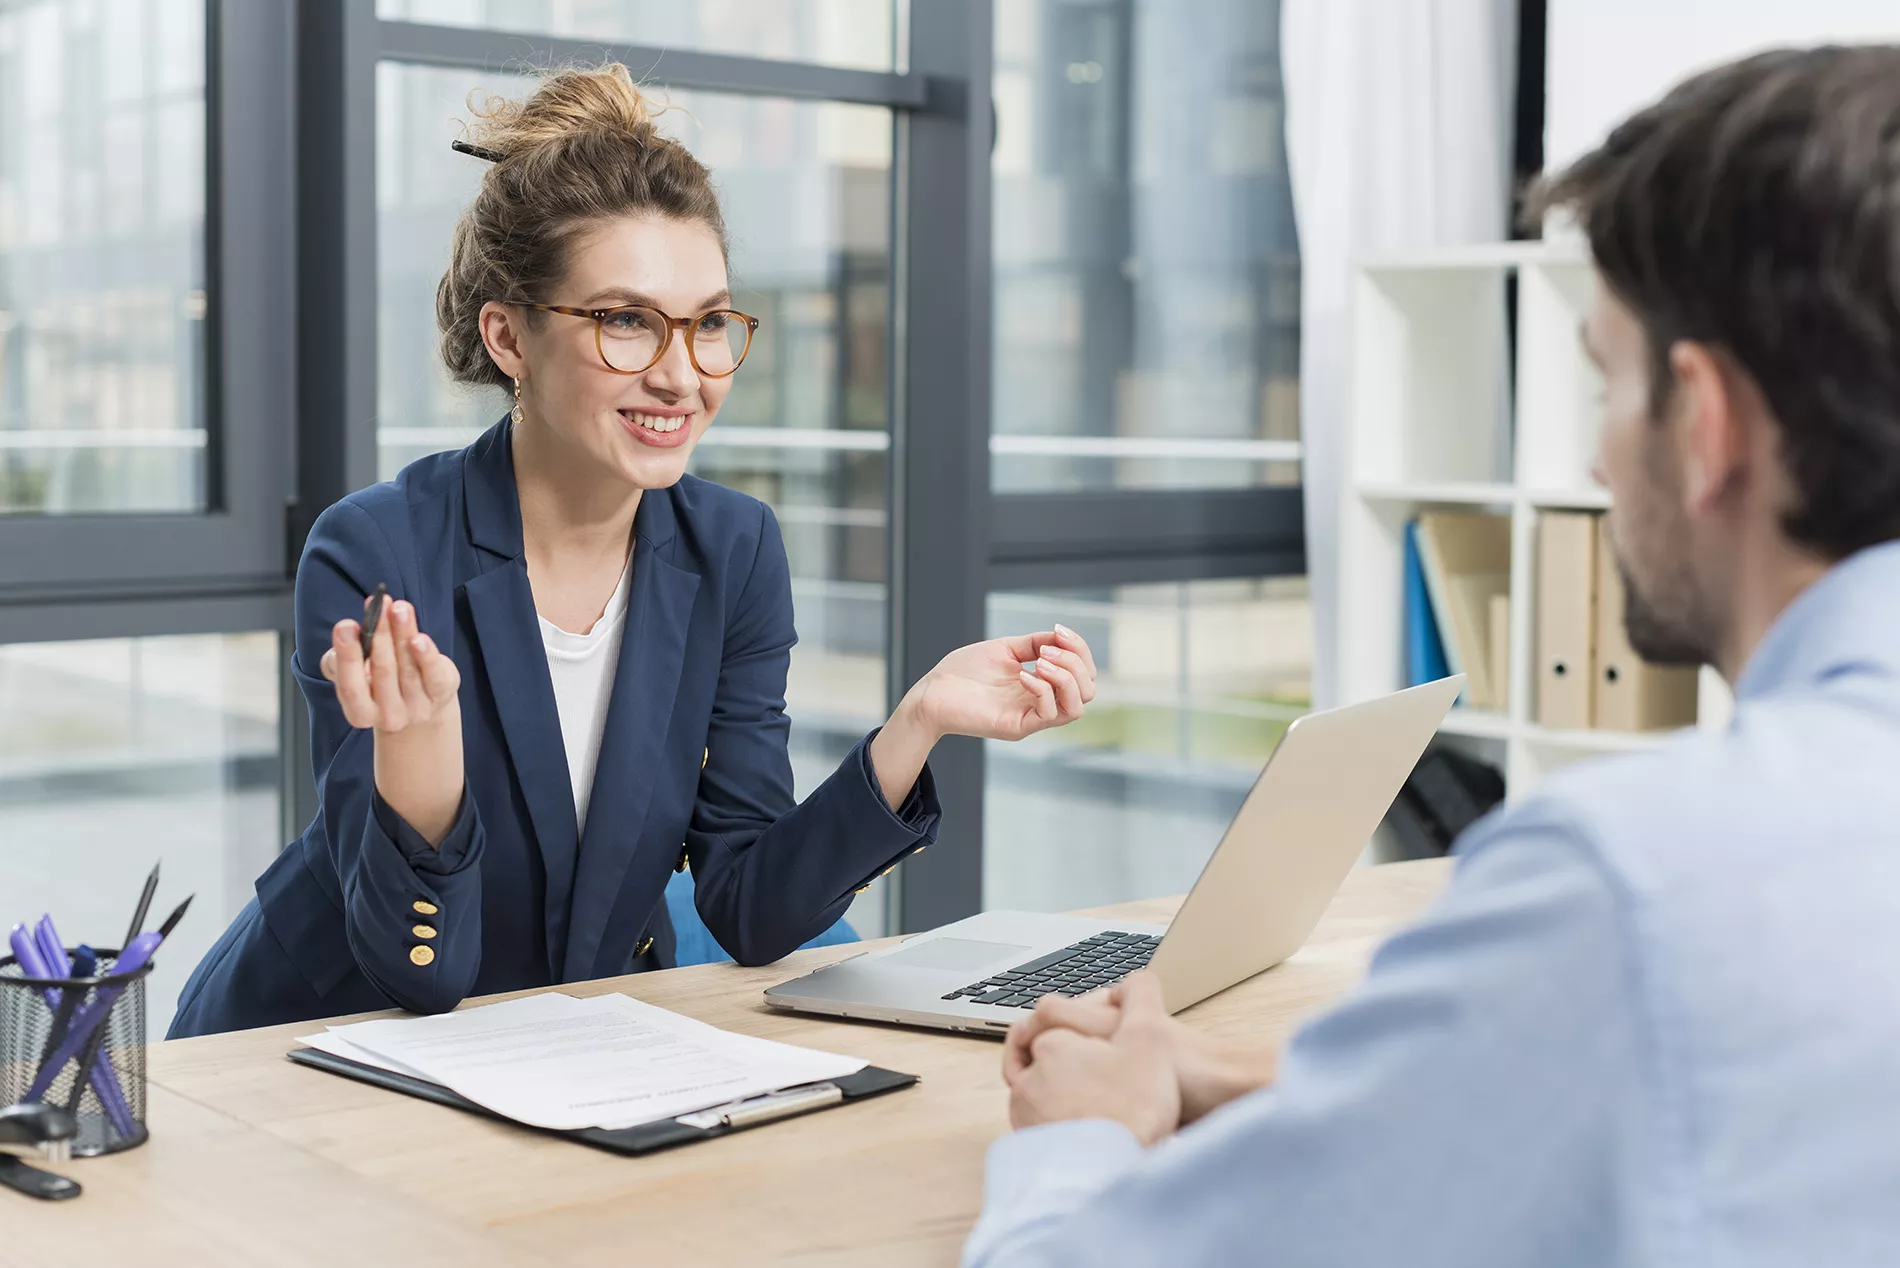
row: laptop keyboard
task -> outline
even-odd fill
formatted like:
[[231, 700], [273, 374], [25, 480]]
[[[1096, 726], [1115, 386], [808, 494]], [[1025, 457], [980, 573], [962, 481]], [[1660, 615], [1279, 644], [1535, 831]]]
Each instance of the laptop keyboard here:
[[1005, 1007], [1033, 1008], [1038, 999], [1048, 994], [1079, 995], [1111, 984], [1147, 965], [1161, 937], [1109, 930], [942, 996], [943, 1000], [962, 1000]]

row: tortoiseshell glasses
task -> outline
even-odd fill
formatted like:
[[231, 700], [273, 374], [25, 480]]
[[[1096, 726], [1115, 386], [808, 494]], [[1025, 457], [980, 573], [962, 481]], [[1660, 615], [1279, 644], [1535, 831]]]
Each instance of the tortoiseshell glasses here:
[[744, 360], [760, 320], [730, 309], [713, 310], [694, 317], [673, 317], [653, 307], [637, 304], [595, 309], [524, 302], [523, 308], [589, 319], [596, 324], [596, 344], [603, 363], [619, 374], [641, 374], [656, 365], [667, 352], [676, 329], [683, 335], [691, 362], [700, 375], [713, 378], [730, 377]]

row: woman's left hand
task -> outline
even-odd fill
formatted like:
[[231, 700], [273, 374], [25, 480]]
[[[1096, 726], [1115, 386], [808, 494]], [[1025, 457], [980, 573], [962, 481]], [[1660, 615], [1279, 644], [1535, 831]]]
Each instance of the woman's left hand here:
[[880, 790], [894, 810], [907, 800], [937, 739], [948, 734], [1014, 741], [1075, 720], [1094, 697], [1096, 670], [1091, 650], [1080, 636], [1058, 624], [1053, 631], [986, 641], [952, 651], [909, 690], [898, 708], [870, 745], [870, 757]]
[[911, 689], [911, 701], [927, 727], [938, 734], [954, 734], [1013, 741], [1078, 719], [1095, 694], [1096, 667], [1088, 643], [1074, 632], [1058, 624], [1053, 631], [985, 641], [953, 651]]

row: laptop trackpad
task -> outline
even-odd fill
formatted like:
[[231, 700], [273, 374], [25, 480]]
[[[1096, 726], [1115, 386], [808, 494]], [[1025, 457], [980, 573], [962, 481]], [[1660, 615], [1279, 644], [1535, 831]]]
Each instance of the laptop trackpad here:
[[882, 964], [936, 970], [974, 970], [1006, 958], [1017, 958], [1030, 949], [1025, 946], [943, 937], [923, 941], [913, 946], [902, 949], [883, 959]]

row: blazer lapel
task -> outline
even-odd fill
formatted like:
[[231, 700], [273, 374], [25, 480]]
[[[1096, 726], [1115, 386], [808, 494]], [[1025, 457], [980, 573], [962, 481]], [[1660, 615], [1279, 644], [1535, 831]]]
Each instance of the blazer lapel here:
[[470, 447], [464, 468], [465, 506], [470, 542], [490, 557], [484, 570], [463, 583], [480, 653], [514, 770], [522, 790], [546, 879], [544, 921], [549, 975], [557, 977], [566, 943], [578, 848], [572, 789], [553, 691], [526, 566], [518, 497], [513, 472], [509, 422], [506, 417]]
[[700, 576], [669, 561], [672, 515], [667, 492], [656, 490], [644, 494], [636, 526], [636, 543], [628, 612], [600, 749], [574, 891], [573, 908], [561, 981], [586, 980], [622, 966], [599, 965], [603, 952], [622, 956], [640, 930], [609, 931], [607, 927], [644, 829], [656, 782], [667, 777], [668, 738]]
[[467, 582], [465, 589], [485, 669], [512, 762], [523, 793], [546, 876], [544, 918], [550, 974], [557, 973], [568, 936], [569, 914], [579, 847], [572, 788], [553, 690], [524, 558], [517, 558]]

